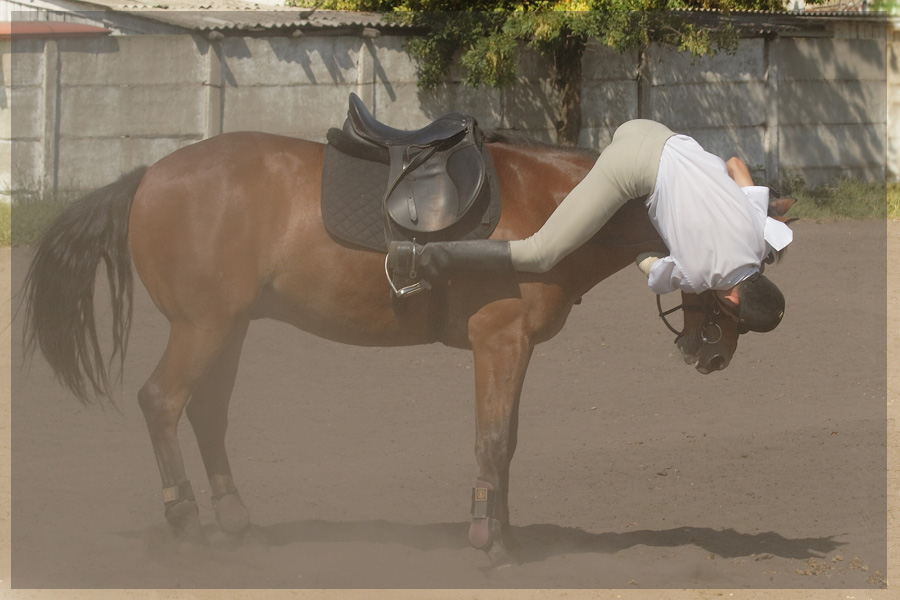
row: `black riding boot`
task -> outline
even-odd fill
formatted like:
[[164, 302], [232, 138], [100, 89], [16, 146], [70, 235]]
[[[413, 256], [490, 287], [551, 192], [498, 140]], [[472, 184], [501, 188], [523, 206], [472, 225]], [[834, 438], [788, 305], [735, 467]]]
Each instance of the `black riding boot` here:
[[388, 264], [393, 274], [415, 280], [423, 280], [433, 285], [440, 285], [455, 276], [464, 275], [468, 273], [504, 275], [513, 273], [508, 240], [474, 240], [468, 241], [434, 242], [421, 245], [410, 242], [391, 242], [388, 254]]

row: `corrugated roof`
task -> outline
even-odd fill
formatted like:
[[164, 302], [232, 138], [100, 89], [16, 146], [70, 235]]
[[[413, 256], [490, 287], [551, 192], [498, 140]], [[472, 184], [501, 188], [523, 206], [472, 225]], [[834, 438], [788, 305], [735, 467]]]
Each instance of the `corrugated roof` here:
[[717, 9], [697, 8], [690, 8], [675, 10], [670, 12], [702, 16], [746, 19], [775, 18], [796, 19], [810, 17], [820, 17], [850, 19], [886, 19], [890, 17], [887, 13], [875, 11], [849, 10], [839, 10], [820, 6], [808, 5], [806, 9], [802, 10], [779, 11], [765, 10], [745, 10], [724, 12]]
[[[69, 0], [67, 5], [84, 6], [83, 11], [102, 15], [101, 21], [111, 21], [112, 14], [117, 12], [186, 30], [208, 34], [235, 35], [335, 34], [358, 34], [369, 28], [384, 33], [410, 33], [414, 31], [410, 27], [387, 22], [380, 13], [307, 9], [266, 4], [280, 0], [245, 1], [241, 0]], [[769, 32], [800, 27], [807, 28], [828, 19], [871, 19], [880, 17], [876, 13], [836, 11], [832, 12], [819, 12], [735, 11], [727, 14], [713, 9], [680, 10], [694, 19], [716, 21], [723, 19], [748, 29]], [[849, 3], [856, 0], [837, 0]]]
[[267, 32], [275, 34], [282, 33], [286, 30], [300, 31], [310, 30], [338, 32], [371, 28], [380, 30], [405, 29], [403, 26], [385, 23], [381, 15], [374, 13], [366, 13], [339, 11], [303, 10], [295, 7], [270, 10], [263, 8], [252, 10], [217, 10], [212, 8], [204, 10], [163, 10], [139, 11], [141, 16], [196, 31], [205, 32], [217, 31], [226, 34], [262, 33]]
[[[142, 15], [149, 18], [195, 31], [206, 32], [216, 31], [225, 34], [282, 34], [287, 30], [298, 32], [309, 31], [337, 33], [370, 28], [384, 32], [397, 31], [410, 32], [408, 26], [386, 22], [382, 15], [378, 13], [300, 9], [293, 7], [261, 7], [251, 10], [221, 10], [218, 5], [234, 0], [179, 0], [158, 0], [153, 9]], [[723, 18], [737, 23], [754, 24], [783, 25], [789, 22], [795, 26], [805, 19], [874, 19], [885, 18], [882, 14], [871, 12], [849, 11], [734, 11], [727, 13], [712, 9], [676, 10], [695, 17], [715, 19]], [[200, 10], [186, 10], [181, 7], [187, 5], [199, 6]], [[135, 10], [130, 5], [117, 10]]]
[[329, 33], [360, 32], [368, 27], [384, 32], [398, 30], [409, 31], [410, 27], [386, 22], [380, 13], [309, 9], [269, 4], [265, 2], [277, 0], [262, 0], [258, 3], [238, 0], [69, 0], [65, 9], [58, 10], [62, 14], [73, 14], [104, 21], [114, 19], [117, 13], [166, 24], [187, 30], [207, 33], [217, 31], [227, 35], [252, 33], [257, 34], [283, 34], [285, 30]]

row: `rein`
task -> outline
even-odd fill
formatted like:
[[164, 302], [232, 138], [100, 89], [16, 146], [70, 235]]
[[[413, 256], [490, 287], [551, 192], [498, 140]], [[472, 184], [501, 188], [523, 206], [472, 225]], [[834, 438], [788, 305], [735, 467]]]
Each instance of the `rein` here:
[[671, 314], [679, 310], [686, 312], [701, 312], [707, 314], [707, 320], [701, 329], [700, 333], [701, 339], [705, 344], [715, 344], [721, 340], [723, 333], [721, 327], [713, 319], [721, 313], [717, 305], [712, 308], [697, 305], [691, 306], [686, 306], [682, 303], [675, 307], [665, 311], [663, 311], [661, 304], [661, 296], [657, 293], [656, 300], [658, 311], [658, 315], [669, 330], [676, 335], [676, 342], [684, 335], [684, 331], [679, 331], [671, 325], [666, 317]]

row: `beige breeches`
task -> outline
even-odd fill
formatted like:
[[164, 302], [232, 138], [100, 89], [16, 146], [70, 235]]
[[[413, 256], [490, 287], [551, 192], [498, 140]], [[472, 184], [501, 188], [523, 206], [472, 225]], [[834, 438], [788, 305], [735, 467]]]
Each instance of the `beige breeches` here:
[[590, 171], [559, 205], [539, 231], [527, 239], [509, 242], [513, 267], [519, 271], [542, 273], [550, 269], [571, 252], [593, 237], [621, 206], [632, 199], [649, 195], [654, 188], [663, 147], [673, 132], [663, 125], [649, 120], [634, 120], [625, 123], [616, 130], [612, 141], [603, 151]]

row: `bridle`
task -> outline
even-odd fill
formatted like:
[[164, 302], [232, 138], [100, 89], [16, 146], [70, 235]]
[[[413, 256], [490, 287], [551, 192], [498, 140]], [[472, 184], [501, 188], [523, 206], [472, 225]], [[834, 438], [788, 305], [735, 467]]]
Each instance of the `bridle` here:
[[700, 335], [701, 339], [704, 344], [713, 344], [717, 343], [722, 339], [723, 333], [721, 327], [715, 320], [722, 312], [717, 303], [714, 303], [712, 307], [705, 305], [697, 305], [685, 306], [683, 303], [664, 312], [661, 305], [661, 296], [657, 293], [657, 299], [658, 315], [669, 330], [676, 335], [675, 343], [684, 336], [684, 331], [679, 331], [671, 325], [666, 317], [676, 311], [681, 310], [684, 312], [700, 312], [705, 314], [707, 318], [705, 323], [700, 330]]

